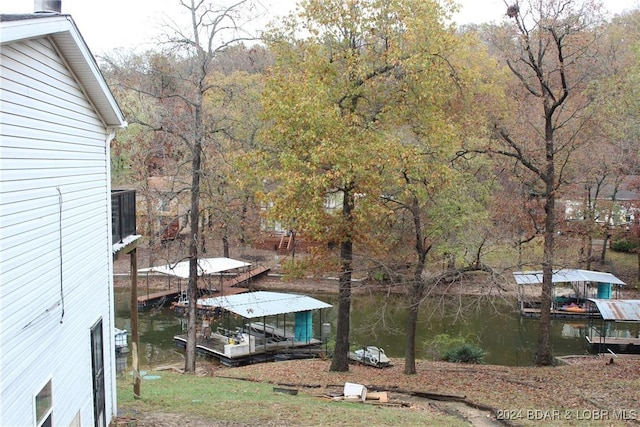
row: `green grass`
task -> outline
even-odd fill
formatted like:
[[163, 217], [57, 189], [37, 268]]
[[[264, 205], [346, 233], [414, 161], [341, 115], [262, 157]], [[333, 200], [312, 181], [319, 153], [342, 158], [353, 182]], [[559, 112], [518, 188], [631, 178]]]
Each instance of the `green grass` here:
[[134, 399], [133, 394], [132, 377], [123, 375], [118, 377], [118, 409], [120, 414], [135, 418], [136, 414], [153, 413], [160, 413], [182, 414], [186, 416], [221, 422], [252, 425], [341, 426], [394, 426], [398, 425], [463, 426], [468, 425], [461, 420], [447, 415], [408, 408], [396, 407], [386, 407], [360, 403], [330, 401], [319, 396], [323, 390], [302, 390], [295, 396], [273, 392], [273, 385], [246, 381], [179, 374], [171, 371], [153, 372], [162, 378], [141, 382], [141, 399]]
[[608, 249], [607, 252], [607, 260], [611, 262], [613, 267], [614, 273], [619, 274], [624, 271], [629, 273], [626, 278], [626, 281], [629, 289], [640, 289], [640, 287], [637, 279], [638, 263], [638, 254], [618, 252]]

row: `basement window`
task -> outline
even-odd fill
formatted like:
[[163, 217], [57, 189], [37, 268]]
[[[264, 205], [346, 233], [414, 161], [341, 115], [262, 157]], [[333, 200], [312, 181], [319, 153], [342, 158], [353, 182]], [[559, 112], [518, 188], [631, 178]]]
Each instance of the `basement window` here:
[[35, 409], [36, 427], [52, 427], [52, 385], [50, 379], [45, 386], [40, 391], [35, 397]]

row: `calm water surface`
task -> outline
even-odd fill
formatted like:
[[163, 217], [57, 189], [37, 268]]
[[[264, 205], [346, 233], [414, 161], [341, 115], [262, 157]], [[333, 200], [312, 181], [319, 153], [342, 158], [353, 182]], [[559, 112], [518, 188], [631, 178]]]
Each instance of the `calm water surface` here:
[[[431, 299], [424, 302], [421, 309], [416, 345], [418, 358], [428, 358], [431, 353], [423, 344], [439, 334], [467, 337], [477, 343], [486, 352], [485, 363], [514, 366], [530, 366], [533, 359], [538, 327], [538, 320], [521, 318], [513, 305], [500, 299], [480, 299], [467, 297], [463, 299], [454, 298], [448, 301]], [[386, 301], [382, 296], [354, 296], [352, 303], [351, 320], [352, 326], [351, 341], [354, 347], [364, 345], [376, 345], [383, 348], [390, 357], [404, 357], [405, 336], [402, 331], [406, 325], [407, 311], [405, 302], [402, 298], [394, 297]], [[183, 351], [177, 348], [173, 340], [174, 335], [183, 333], [186, 329], [186, 319], [175, 314], [169, 307], [153, 311], [139, 311], [140, 364], [142, 368], [183, 361]], [[581, 333], [586, 324], [584, 321], [558, 319], [552, 321], [552, 338], [554, 354], [558, 356], [587, 353]], [[331, 304], [334, 308], [323, 311], [322, 316], [314, 314], [314, 329], [319, 338], [320, 323], [330, 323], [332, 334], [336, 332], [337, 295], [316, 294], [311, 296]], [[126, 290], [117, 289], [116, 294], [116, 327], [130, 330], [130, 293]], [[118, 363], [126, 366], [131, 362], [123, 357]]]

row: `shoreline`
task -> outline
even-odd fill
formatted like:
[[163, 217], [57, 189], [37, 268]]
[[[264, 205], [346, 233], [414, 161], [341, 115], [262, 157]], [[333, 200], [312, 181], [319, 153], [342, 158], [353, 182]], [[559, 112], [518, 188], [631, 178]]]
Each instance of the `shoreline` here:
[[[251, 280], [248, 284], [241, 286], [250, 290], [309, 293], [339, 295], [339, 284], [337, 278], [318, 278], [310, 277], [299, 279], [284, 280], [282, 274], [272, 273]], [[493, 283], [489, 280], [480, 277], [475, 280], [471, 277], [452, 284], [441, 286], [435, 286], [425, 291], [424, 297], [433, 296], [437, 297], [448, 296], [463, 296], [494, 297], [517, 302], [518, 296], [518, 291], [516, 283]], [[357, 295], [372, 294], [400, 296], [408, 296], [408, 284], [391, 285], [373, 281], [355, 280], [352, 283], [352, 294]], [[169, 276], [155, 275], [144, 276], [138, 275], [138, 292], [145, 291], [153, 292], [171, 289], [186, 288], [188, 281], [184, 279], [169, 278]], [[114, 274], [114, 288], [119, 289], [130, 287], [130, 275], [126, 273]], [[640, 299], [640, 291], [635, 289], [622, 290], [620, 299]]]
[[[272, 273], [252, 280], [248, 284], [241, 286], [250, 290], [313, 293], [320, 293], [334, 295], [339, 294], [339, 285], [338, 278], [318, 278], [310, 277], [298, 279], [284, 280], [282, 274]], [[517, 299], [517, 291], [515, 283], [510, 286], [492, 284], [485, 280], [475, 280], [467, 279], [457, 283], [425, 290], [425, 296], [490, 296], [508, 299]], [[360, 280], [352, 280], [352, 294], [356, 295], [371, 294], [390, 295], [397, 296], [408, 295], [408, 284], [391, 285], [379, 282]], [[142, 276], [138, 275], [138, 291], [147, 291], [152, 292], [171, 289], [186, 288], [188, 281], [183, 279], [169, 278], [169, 276], [157, 275]], [[125, 273], [114, 274], [114, 287], [118, 289], [130, 287], [130, 275]]]

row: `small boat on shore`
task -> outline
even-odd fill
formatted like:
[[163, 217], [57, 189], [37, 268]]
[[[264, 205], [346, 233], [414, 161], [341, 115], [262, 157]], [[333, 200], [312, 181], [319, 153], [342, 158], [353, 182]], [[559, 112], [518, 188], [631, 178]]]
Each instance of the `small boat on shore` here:
[[390, 360], [386, 355], [383, 349], [376, 346], [365, 346], [349, 354], [350, 359], [363, 364], [380, 368], [385, 367], [391, 366]]

